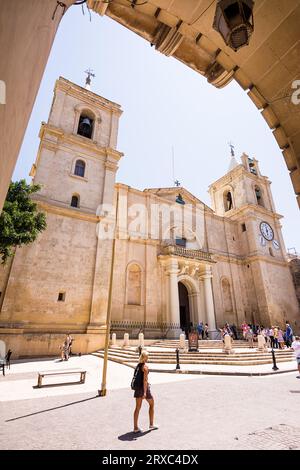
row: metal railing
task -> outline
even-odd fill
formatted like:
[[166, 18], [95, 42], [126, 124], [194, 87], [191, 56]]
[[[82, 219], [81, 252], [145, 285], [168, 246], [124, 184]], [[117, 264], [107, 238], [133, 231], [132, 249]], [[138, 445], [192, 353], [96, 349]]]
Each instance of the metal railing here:
[[172, 255], [195, 259], [199, 260], [212, 261], [212, 258], [210, 253], [202, 251], [202, 250], [189, 249], [185, 248], [175, 245], [168, 245], [162, 249], [162, 253], [160, 254], [167, 255]]

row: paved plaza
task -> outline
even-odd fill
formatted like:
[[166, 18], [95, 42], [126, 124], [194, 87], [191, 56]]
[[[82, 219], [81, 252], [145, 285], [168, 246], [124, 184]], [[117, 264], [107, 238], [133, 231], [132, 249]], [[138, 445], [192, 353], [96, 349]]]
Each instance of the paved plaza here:
[[264, 377], [236, 377], [154, 373], [149, 374], [155, 399], [156, 415], [160, 429], [148, 432], [147, 403], [143, 404], [140, 419], [140, 426], [144, 432], [139, 435], [132, 434], [132, 417], [134, 405], [133, 393], [129, 387], [133, 369], [109, 361], [108, 394], [103, 399], [97, 396], [103, 361], [97, 357], [87, 356], [82, 358], [73, 357], [64, 367], [78, 367], [80, 360], [87, 368], [87, 382], [83, 385], [69, 385], [36, 389], [36, 370], [49, 370], [51, 365], [57, 368], [55, 360], [26, 361], [13, 364], [12, 369], [4, 379], [1, 375], [0, 390], [0, 449], [117, 449], [124, 450], [147, 449], [178, 449], [182, 450], [209, 449], [300, 449], [299, 401], [300, 397], [300, 380], [296, 379], [296, 372]]

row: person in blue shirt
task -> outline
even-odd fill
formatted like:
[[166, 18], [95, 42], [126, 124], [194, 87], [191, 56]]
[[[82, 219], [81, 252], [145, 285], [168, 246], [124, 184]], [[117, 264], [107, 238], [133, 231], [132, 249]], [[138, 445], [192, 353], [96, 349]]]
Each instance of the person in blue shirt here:
[[285, 336], [286, 346], [290, 348], [293, 341], [293, 331], [289, 323], [287, 322], [286, 323], [286, 327]]
[[203, 322], [200, 322], [197, 327], [199, 338], [202, 338], [203, 341], [204, 338], [204, 329]]

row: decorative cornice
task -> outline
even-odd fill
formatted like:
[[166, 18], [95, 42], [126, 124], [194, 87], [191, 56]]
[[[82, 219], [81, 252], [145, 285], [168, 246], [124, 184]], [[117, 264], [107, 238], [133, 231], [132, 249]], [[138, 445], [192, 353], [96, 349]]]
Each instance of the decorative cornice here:
[[91, 211], [85, 211], [80, 208], [74, 208], [66, 205], [58, 201], [51, 200], [47, 199], [43, 199], [42, 195], [31, 195], [32, 199], [38, 204], [39, 209], [44, 210], [47, 212], [64, 216], [77, 219], [88, 221], [94, 223], [98, 223], [102, 218], [98, 216]]
[[[43, 123], [42, 124], [39, 135], [42, 141], [40, 145], [45, 146], [54, 151], [63, 146], [68, 144], [72, 144], [84, 149], [88, 149], [90, 154], [95, 157], [99, 155], [102, 156], [108, 156], [113, 158], [118, 162], [124, 155], [124, 154], [110, 147], [103, 147], [99, 146], [96, 142], [76, 134], [72, 134], [64, 133], [61, 129], [49, 124]], [[51, 135], [57, 137], [57, 141], [55, 142], [47, 138], [46, 133]]]
[[83, 97], [84, 97], [86, 103], [90, 103], [91, 105], [95, 105], [99, 108], [113, 112], [120, 116], [123, 112], [120, 105], [105, 98], [62, 77], [60, 77], [56, 82], [54, 90], [56, 92], [57, 89], [63, 90], [69, 95], [78, 98], [82, 101]]
[[214, 260], [217, 262], [227, 262], [240, 265], [245, 265], [250, 264], [257, 261], [262, 261], [267, 263], [274, 264], [282, 266], [288, 266], [288, 264], [283, 258], [282, 260], [271, 257], [270, 257], [263, 255], [258, 255], [258, 254], [247, 256], [232, 255], [232, 254], [227, 255], [219, 253], [213, 252]]
[[[254, 204], [250, 203], [248, 203], [243, 206], [239, 208], [233, 209], [230, 211], [230, 215], [229, 216], [228, 211], [223, 218], [228, 219], [232, 219], [236, 217], [245, 217], [245, 212], [247, 213], [246, 216], [249, 218], [257, 219], [257, 215], [258, 213], [262, 215], [263, 216], [271, 217], [271, 218], [279, 220], [283, 218], [284, 217], [280, 214], [276, 213], [259, 205]], [[256, 212], [254, 214], [253, 211], [254, 211]], [[250, 210], [251, 212], [249, 215]]]

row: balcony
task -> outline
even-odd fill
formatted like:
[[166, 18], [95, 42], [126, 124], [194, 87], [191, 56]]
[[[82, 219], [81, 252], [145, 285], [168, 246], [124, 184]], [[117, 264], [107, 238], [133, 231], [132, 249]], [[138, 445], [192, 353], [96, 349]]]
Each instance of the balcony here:
[[189, 249], [174, 245], [169, 245], [165, 247], [164, 247], [161, 252], [160, 254], [166, 256], [170, 255], [182, 257], [187, 258], [194, 259], [202, 261], [206, 261], [213, 262], [212, 258], [210, 253], [199, 250]]

